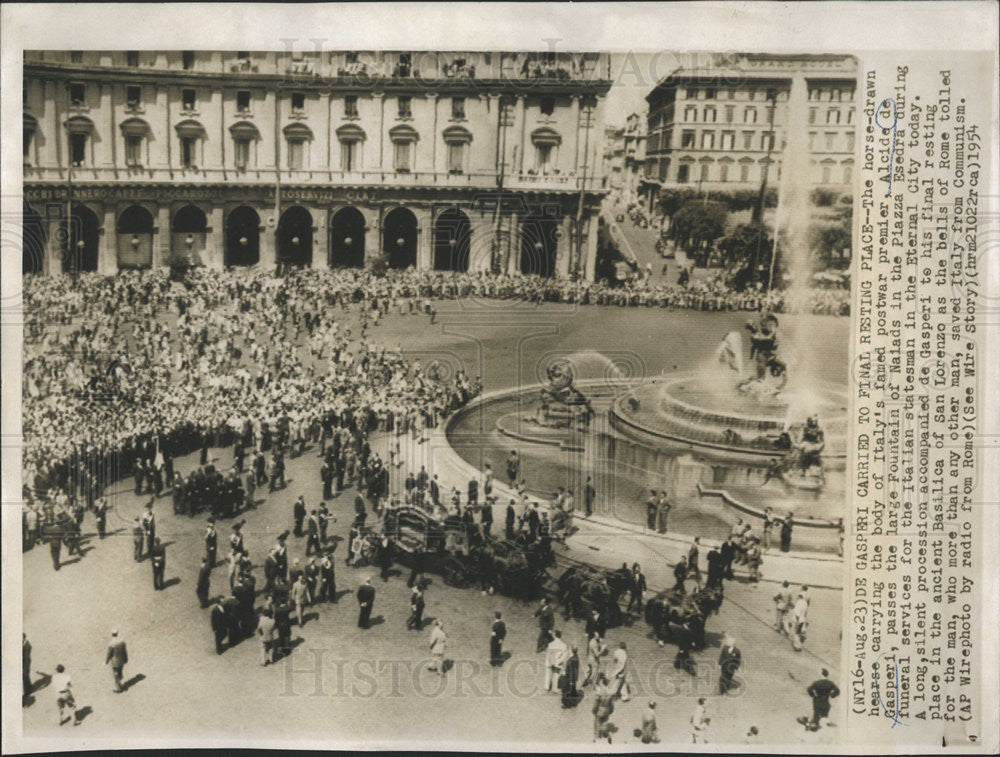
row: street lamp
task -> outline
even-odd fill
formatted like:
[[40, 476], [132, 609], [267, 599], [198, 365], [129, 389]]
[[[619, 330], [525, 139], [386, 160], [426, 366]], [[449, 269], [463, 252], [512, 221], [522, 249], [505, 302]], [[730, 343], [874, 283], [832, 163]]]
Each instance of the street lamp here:
[[194, 237], [190, 234], [185, 238], [185, 242], [189, 250], [189, 252], [192, 247], [194, 242]]
[[350, 246], [352, 242], [352, 238], [350, 236], [346, 236], [343, 241], [344, 245], [349, 247]]
[[396, 240], [397, 246], [401, 248], [404, 246], [405, 242], [404, 238], [401, 237]]
[[130, 242], [133, 247], [136, 248], [140, 245], [140, 241], [138, 237], [139, 236], [133, 235]]
[[291, 244], [295, 245], [299, 245], [300, 241], [299, 237], [297, 236], [296, 236], [291, 239]]
[[249, 241], [247, 237], [244, 236], [239, 239], [239, 244], [244, 247], [248, 246]]

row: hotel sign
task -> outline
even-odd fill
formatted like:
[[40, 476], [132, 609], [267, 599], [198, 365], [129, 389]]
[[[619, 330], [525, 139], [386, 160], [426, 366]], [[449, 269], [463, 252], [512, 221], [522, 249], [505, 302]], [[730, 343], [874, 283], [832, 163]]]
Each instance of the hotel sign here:
[[[249, 202], [274, 202], [274, 186], [213, 186], [209, 187], [175, 186], [118, 186], [104, 185], [98, 186], [74, 185], [72, 189], [72, 199], [82, 201], [191, 201], [224, 201], [243, 200]], [[369, 189], [309, 188], [282, 187], [281, 198], [283, 204], [299, 202], [321, 203], [370, 203], [379, 200], [378, 192]], [[26, 186], [24, 192], [27, 201], [66, 201], [68, 188], [63, 184], [46, 186]]]

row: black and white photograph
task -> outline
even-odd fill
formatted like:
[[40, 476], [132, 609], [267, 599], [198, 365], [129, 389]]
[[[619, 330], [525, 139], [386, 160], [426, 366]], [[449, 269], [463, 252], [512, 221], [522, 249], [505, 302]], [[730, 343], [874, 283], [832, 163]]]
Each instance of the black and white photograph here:
[[[858, 712], [855, 636], [844, 633], [859, 590], [858, 484], [856, 395], [870, 368], [855, 342], [868, 226], [862, 223], [866, 70], [856, 52], [761, 46], [642, 50], [539, 38], [531, 44], [428, 48], [415, 29], [412, 45], [337, 45], [319, 29], [262, 45], [131, 45], [126, 33], [105, 47], [25, 47], [20, 63], [22, 160], [17, 227], [4, 220], [5, 274], [20, 254], [18, 476], [4, 472], [5, 562], [19, 559], [22, 627], [22, 744], [177, 744], [560, 751], [767, 750], [802, 752], [851, 749], [847, 710]], [[862, 705], [900, 725], [899, 663], [878, 683], [878, 640], [874, 696]], [[377, 12], [405, 27], [405, 5]], [[874, 549], [864, 565], [897, 558]], [[335, 8], [311, 10], [335, 24]]]

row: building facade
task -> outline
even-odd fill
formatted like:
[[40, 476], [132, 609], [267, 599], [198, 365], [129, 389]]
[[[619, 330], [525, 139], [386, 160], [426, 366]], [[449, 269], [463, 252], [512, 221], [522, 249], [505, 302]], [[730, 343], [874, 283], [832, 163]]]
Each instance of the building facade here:
[[719, 55], [707, 66], [677, 69], [659, 82], [647, 96], [648, 109], [645, 169], [641, 188], [651, 210], [660, 187], [694, 187], [705, 190], [759, 189], [765, 172], [770, 171], [769, 180], [776, 182], [781, 170], [782, 156], [788, 144], [788, 128], [792, 119], [804, 119], [806, 123], [793, 125], [807, 130], [810, 171], [809, 182], [819, 187], [848, 191], [852, 188], [856, 111], [857, 61], [850, 55], [782, 55]]
[[610, 86], [609, 56], [585, 53], [74, 51], [26, 52], [24, 64], [24, 121], [25, 271], [52, 273], [79, 269], [112, 273], [122, 269], [194, 264], [219, 268], [236, 265], [364, 266], [383, 255], [394, 268], [516, 271], [592, 278], [602, 189], [604, 98]]
[[622, 136], [623, 140], [623, 170], [622, 193], [626, 203], [633, 203], [639, 199], [640, 181], [644, 171], [646, 155], [646, 130], [645, 120], [637, 113], [632, 113], [627, 117]]

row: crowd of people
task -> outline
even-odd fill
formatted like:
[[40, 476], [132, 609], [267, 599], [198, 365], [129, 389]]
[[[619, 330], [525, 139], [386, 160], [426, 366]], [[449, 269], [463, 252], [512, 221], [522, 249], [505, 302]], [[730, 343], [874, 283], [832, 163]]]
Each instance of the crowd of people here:
[[[267, 666], [291, 651], [291, 624], [304, 625], [309, 606], [339, 601], [327, 530], [331, 517], [325, 503], [310, 510], [300, 496], [293, 507], [293, 529], [278, 536], [263, 562], [263, 604], [258, 604], [257, 578], [237, 522], [224, 549], [228, 584], [212, 598], [219, 537], [215, 522], [253, 506], [255, 489], [285, 487], [284, 459], [319, 450], [324, 501], [353, 484], [359, 492], [346, 563], [358, 565], [355, 541], [364, 533], [367, 499], [380, 517], [390, 495], [389, 470], [397, 465], [398, 444], [385, 462], [369, 448], [368, 435], [377, 430], [424, 439], [427, 430], [482, 391], [480, 380], [459, 371], [448, 378], [368, 339], [368, 328], [393, 309], [434, 314], [434, 300], [467, 296], [706, 308], [704, 299], [657, 300], [643, 284], [619, 290], [597, 285], [523, 277], [407, 271], [379, 276], [369, 271], [295, 270], [280, 273], [247, 267], [223, 272], [195, 269], [177, 281], [165, 272], [125, 272], [116, 276], [30, 277], [25, 279], [24, 398], [25, 542], [48, 541], [57, 570], [61, 545], [79, 551], [80, 525], [86, 510], [94, 512], [103, 539], [107, 515], [106, 487], [132, 475], [135, 493], [151, 499], [133, 525], [136, 561], [149, 557], [155, 589], [163, 589], [166, 548], [156, 535], [154, 500], [170, 489], [175, 513], [192, 514], [211, 510], [195, 595], [207, 613], [218, 653], [252, 636], [260, 642], [260, 663]], [[612, 666], [604, 672], [601, 659], [608, 654], [603, 629], [588, 628], [586, 651], [565, 642], [544, 604], [537, 616], [545, 634], [545, 687], [561, 691], [563, 707], [575, 707], [593, 680], [595, 739], [611, 739], [610, 717], [616, 699], [628, 701], [628, 653], [624, 641], [611, 654]], [[462, 495], [455, 487], [448, 496], [424, 469], [406, 476], [404, 500], [436, 514], [458, 513], [477, 537], [488, 539], [493, 522], [493, 472], [488, 464]], [[575, 505], [572, 490], [554, 492], [549, 514], [528, 499], [516, 452], [506, 462], [507, 479], [519, 496], [506, 507], [503, 536], [546, 543], [571, 529]], [[423, 584], [414, 568], [407, 628], [423, 628]], [[439, 618], [431, 631], [432, 670], [443, 674], [447, 635]], [[506, 625], [497, 611], [490, 633], [490, 663], [502, 666]], [[375, 590], [369, 578], [358, 588], [359, 628], [370, 627]], [[741, 664], [732, 642], [719, 656], [723, 679], [731, 681]], [[217, 471], [209, 457], [208, 448], [233, 446], [233, 468]], [[642, 717], [641, 740], [658, 742], [654, 702]], [[199, 466], [185, 477], [174, 470], [173, 459], [200, 450]], [[383, 540], [373, 552], [386, 580], [393, 553]], [[289, 558], [290, 533], [306, 541], [304, 559]], [[118, 688], [127, 654], [108, 654]], [[670, 504], [657, 499], [656, 525], [665, 531]], [[753, 547], [748, 525], [726, 543]], [[692, 717], [693, 734], [708, 726], [703, 710]], [[589, 481], [582, 500], [589, 516], [595, 495]], [[698, 570], [697, 548], [687, 562]], [[797, 640], [805, 620], [791, 626]], [[581, 684], [581, 653], [588, 667]], [[728, 299], [719, 309], [743, 306]]]

